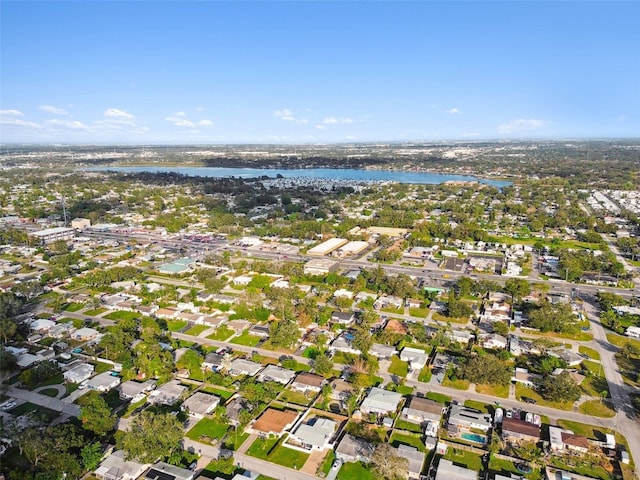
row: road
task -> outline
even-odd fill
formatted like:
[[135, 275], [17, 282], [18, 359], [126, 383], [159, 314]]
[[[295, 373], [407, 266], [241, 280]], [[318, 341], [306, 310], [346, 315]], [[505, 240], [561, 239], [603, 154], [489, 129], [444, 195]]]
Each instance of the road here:
[[640, 425], [636, 417], [630, 394], [633, 393], [631, 387], [625, 384], [619, 370], [615, 357], [618, 348], [610, 344], [607, 339], [605, 330], [599, 320], [599, 309], [593, 304], [585, 300], [584, 305], [585, 311], [589, 319], [591, 328], [594, 338], [592, 345], [600, 354], [602, 368], [608, 384], [614, 406], [617, 412], [613, 428], [626, 437], [629, 445], [631, 456], [635, 459], [636, 477], [640, 478]]
[[68, 403], [64, 401], [31, 391], [19, 389], [9, 385], [6, 392], [10, 396], [19, 399], [63, 413], [70, 416], [78, 417], [80, 413], [80, 407], [77, 405], [72, 403]]

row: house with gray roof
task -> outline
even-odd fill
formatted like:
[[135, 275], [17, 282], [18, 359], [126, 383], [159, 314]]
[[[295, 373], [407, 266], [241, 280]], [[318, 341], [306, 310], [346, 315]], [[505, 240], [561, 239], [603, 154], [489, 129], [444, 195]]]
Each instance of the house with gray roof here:
[[275, 365], [267, 365], [260, 373], [257, 377], [256, 380], [260, 382], [268, 381], [272, 381], [280, 383], [284, 385], [288, 384], [291, 380], [296, 374], [294, 371]]
[[238, 358], [231, 362], [230, 367], [228, 373], [233, 376], [238, 376], [243, 375], [254, 376], [262, 369], [262, 365], [258, 363], [249, 360]]
[[123, 450], [119, 450], [106, 457], [95, 471], [95, 475], [102, 480], [135, 480], [139, 478], [149, 466], [149, 464], [144, 464], [131, 460], [126, 460], [126, 454]]
[[467, 468], [453, 464], [451, 461], [441, 458], [438, 464], [436, 473], [435, 480], [478, 480], [479, 476], [477, 471], [471, 470]]
[[408, 474], [408, 480], [419, 480], [421, 476], [421, 473], [425, 462], [426, 456], [424, 452], [419, 451], [416, 447], [400, 444], [397, 448], [398, 454], [400, 457], [408, 459], [409, 463]]
[[414, 423], [421, 424], [431, 422], [436, 425], [439, 425], [445, 408], [442, 404], [423, 397], [413, 396], [411, 398], [402, 411], [402, 419]]
[[390, 359], [392, 356], [397, 354], [395, 347], [377, 343], [375, 343], [370, 347], [369, 353], [375, 356], [379, 359]]
[[117, 387], [121, 381], [120, 377], [112, 375], [111, 371], [107, 371], [99, 374], [88, 380], [86, 384], [87, 388], [93, 390], [104, 392], [110, 391], [113, 388]]
[[492, 427], [492, 416], [488, 414], [475, 409], [469, 408], [462, 405], [452, 404], [450, 408], [449, 417], [447, 423], [449, 433], [456, 435], [465, 432], [469, 432], [472, 428], [486, 432]]
[[174, 405], [188, 389], [188, 388], [180, 384], [178, 380], [173, 380], [159, 387], [150, 393], [149, 398], [150, 403], [156, 404], [169, 405]]
[[138, 382], [133, 380], [129, 380], [120, 384], [120, 398], [124, 400], [131, 400], [132, 403], [136, 403], [146, 397], [146, 394], [155, 388], [155, 380], [148, 380], [144, 382]]
[[327, 418], [315, 417], [306, 422], [299, 425], [295, 431], [291, 433], [287, 442], [288, 446], [295, 448], [300, 448], [306, 451], [314, 450], [318, 451], [333, 447], [332, 442], [333, 437], [338, 425], [335, 421]]
[[157, 462], [147, 471], [142, 480], [193, 480], [195, 476], [195, 472], [187, 469], [176, 466], [163, 462]]
[[359, 462], [368, 463], [375, 449], [374, 445], [367, 441], [361, 438], [353, 436], [349, 434], [345, 434], [339, 443], [335, 451], [336, 457], [338, 459], [345, 463], [354, 462]]
[[94, 370], [94, 366], [90, 364], [86, 363], [81, 363], [64, 372], [63, 375], [64, 380], [70, 383], [80, 383], [90, 378], [93, 374]]
[[202, 418], [207, 414], [211, 413], [220, 403], [220, 399], [218, 396], [202, 392], [197, 392], [182, 403], [181, 409], [188, 412], [189, 415], [196, 418]]
[[389, 391], [376, 387], [372, 387], [367, 396], [363, 401], [360, 407], [361, 412], [367, 414], [372, 413], [385, 415], [395, 411], [398, 407], [403, 398], [403, 397], [400, 393]]

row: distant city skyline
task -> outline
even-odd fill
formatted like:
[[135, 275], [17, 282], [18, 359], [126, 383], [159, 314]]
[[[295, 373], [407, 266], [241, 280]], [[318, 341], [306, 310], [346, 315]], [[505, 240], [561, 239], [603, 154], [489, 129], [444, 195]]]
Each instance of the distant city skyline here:
[[367, 2], [268, 2], [27, 2], [6, 0], [0, 3], [0, 143], [196, 144], [217, 143], [324, 143], [549, 138], [640, 137], [640, 28], [640, 4], [636, 2], [484, 2]]

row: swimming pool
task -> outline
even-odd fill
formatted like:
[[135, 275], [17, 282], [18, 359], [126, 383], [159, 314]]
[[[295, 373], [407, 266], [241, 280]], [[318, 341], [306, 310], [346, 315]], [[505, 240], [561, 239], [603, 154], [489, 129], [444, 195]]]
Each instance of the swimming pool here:
[[461, 434], [461, 438], [472, 442], [480, 444], [484, 444], [486, 441], [486, 437], [478, 434], [470, 433], [465, 432]]

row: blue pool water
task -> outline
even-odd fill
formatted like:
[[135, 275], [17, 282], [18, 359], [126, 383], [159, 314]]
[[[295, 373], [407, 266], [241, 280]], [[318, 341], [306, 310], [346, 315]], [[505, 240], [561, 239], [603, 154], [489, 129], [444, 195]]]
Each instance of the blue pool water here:
[[486, 440], [486, 436], [478, 435], [479, 434], [469, 433], [466, 432], [461, 434], [461, 438], [475, 443], [484, 444]]

